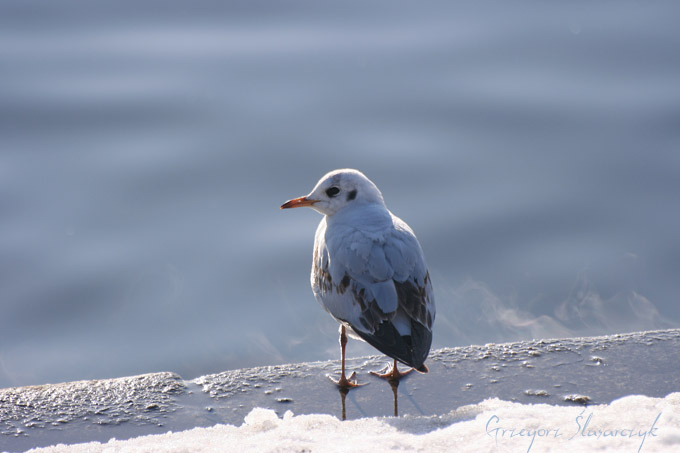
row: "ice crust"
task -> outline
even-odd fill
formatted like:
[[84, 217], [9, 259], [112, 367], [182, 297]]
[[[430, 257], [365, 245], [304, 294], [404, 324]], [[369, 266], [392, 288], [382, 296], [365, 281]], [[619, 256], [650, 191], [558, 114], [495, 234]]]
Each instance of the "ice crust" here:
[[[410, 374], [396, 389], [368, 373], [385, 365], [386, 359], [380, 356], [357, 358], [348, 361], [348, 370], [356, 370], [360, 381], [369, 384], [352, 390], [343, 398], [327, 377], [338, 372], [338, 361], [283, 365], [228, 371], [187, 381], [173, 373], [158, 373], [132, 377], [17, 388], [0, 389], [0, 451], [22, 451], [35, 447], [129, 438], [224, 425], [212, 431], [228, 431], [239, 439], [252, 430], [251, 424], [261, 416], [288, 442], [295, 440], [294, 427], [307, 422], [311, 426], [329, 426], [345, 417], [350, 421], [325, 437], [311, 438], [327, 448], [334, 436], [342, 439], [344, 427], [374, 426], [378, 433], [394, 432], [394, 439], [414, 435], [437, 439], [434, 428], [444, 428], [459, 437], [467, 430], [489, 437], [472, 424], [483, 413], [496, 410], [506, 411], [504, 422], [531, 429], [531, 421], [550, 421], [566, 430], [574, 428], [575, 411], [594, 410], [593, 418], [619, 427], [611, 407], [619, 408], [619, 422], [634, 421], [641, 426], [653, 422], [648, 419], [653, 407], [664, 406], [658, 426], [666, 426], [662, 446], [676, 438], [669, 418], [677, 408], [678, 397], [673, 393], [680, 391], [680, 329], [596, 337], [530, 341], [450, 348], [433, 351], [428, 361], [430, 373], [426, 375]], [[499, 441], [499, 448], [513, 451], [514, 439]], [[404, 440], [403, 448], [419, 448], [418, 439]], [[619, 401], [637, 402], [645, 414]], [[206, 431], [196, 430], [180, 436], [202, 436]], [[622, 439], [612, 439], [613, 445], [621, 445]], [[396, 413], [402, 417], [386, 419]], [[574, 449], [574, 442], [565, 445]]]

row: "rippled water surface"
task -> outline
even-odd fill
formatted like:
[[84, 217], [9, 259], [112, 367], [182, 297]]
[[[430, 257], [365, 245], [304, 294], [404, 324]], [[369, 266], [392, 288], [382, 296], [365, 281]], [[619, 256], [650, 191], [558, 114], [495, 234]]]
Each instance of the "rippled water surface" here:
[[[337, 356], [337, 325], [315, 302], [308, 284], [313, 235], [320, 216], [311, 210], [279, 211], [284, 200], [307, 193], [324, 173], [338, 167], [358, 167], [379, 185], [391, 210], [412, 225], [428, 258], [438, 306], [434, 347], [672, 327], [680, 322], [680, 65], [677, 3], [523, 3], [346, 1], [342, 2], [105, 2], [21, 0], [0, 3], [0, 387], [172, 370], [187, 378], [239, 367], [332, 358]], [[373, 353], [370, 347], [352, 341], [350, 355]]]

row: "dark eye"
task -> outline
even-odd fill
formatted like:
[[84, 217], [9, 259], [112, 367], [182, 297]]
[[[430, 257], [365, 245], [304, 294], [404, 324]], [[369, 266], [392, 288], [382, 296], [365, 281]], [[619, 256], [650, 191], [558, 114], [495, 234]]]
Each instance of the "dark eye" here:
[[330, 188], [326, 190], [326, 194], [331, 198], [336, 196], [340, 191], [340, 189], [336, 187], [330, 187]]

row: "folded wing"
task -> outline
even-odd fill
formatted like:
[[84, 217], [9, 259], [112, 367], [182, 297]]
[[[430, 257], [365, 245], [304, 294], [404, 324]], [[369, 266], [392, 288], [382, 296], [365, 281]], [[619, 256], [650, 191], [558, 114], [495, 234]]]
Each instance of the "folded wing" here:
[[317, 231], [312, 272], [312, 286], [316, 298], [335, 318], [351, 327], [357, 335], [382, 352], [416, 368], [422, 365], [429, 351], [432, 337], [431, 331], [435, 315], [435, 308], [431, 283], [420, 246], [415, 236], [408, 226], [397, 217], [392, 216], [392, 224], [379, 235], [349, 228], [326, 235], [326, 224], [323, 220]]

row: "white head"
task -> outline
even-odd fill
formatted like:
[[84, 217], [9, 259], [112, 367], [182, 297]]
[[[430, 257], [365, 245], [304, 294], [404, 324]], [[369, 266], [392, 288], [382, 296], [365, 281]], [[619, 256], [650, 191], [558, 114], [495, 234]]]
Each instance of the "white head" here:
[[282, 205], [281, 209], [309, 206], [322, 214], [331, 216], [347, 206], [363, 204], [377, 204], [384, 205], [383, 197], [377, 186], [362, 173], [353, 169], [341, 169], [332, 171], [322, 177], [309, 195], [290, 200]]

